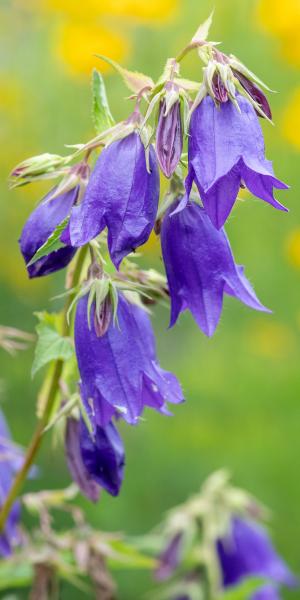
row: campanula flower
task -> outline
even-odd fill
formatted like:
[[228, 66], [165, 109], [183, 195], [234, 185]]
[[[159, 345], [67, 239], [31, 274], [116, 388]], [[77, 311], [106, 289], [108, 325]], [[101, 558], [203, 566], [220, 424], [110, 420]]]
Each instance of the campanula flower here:
[[238, 194], [241, 185], [246, 186], [252, 194], [270, 204], [278, 210], [288, 210], [274, 198], [273, 188], [284, 189], [289, 187], [275, 177], [271, 161], [266, 161], [263, 136], [259, 121], [252, 104], [239, 94], [236, 98], [240, 112], [231, 101], [223, 103], [217, 108], [212, 97], [206, 96], [192, 114], [189, 133], [189, 170], [187, 180], [187, 186], [190, 191], [193, 181], [197, 185], [205, 210], [215, 227], [221, 229], [231, 211]]
[[181, 158], [183, 143], [183, 138], [180, 105], [180, 100], [176, 101], [166, 114], [166, 100], [163, 100], [160, 105], [158, 123], [156, 133], [156, 152], [160, 167], [162, 171], [167, 178], [170, 178], [174, 172]]
[[160, 580], [164, 580], [170, 578], [177, 568], [180, 563], [182, 551], [183, 539], [183, 535], [182, 530], [171, 537], [166, 546], [163, 550], [158, 559], [159, 563], [158, 567], [155, 572], [156, 579]]
[[189, 202], [183, 210], [175, 212], [178, 204], [173, 204], [163, 219], [161, 231], [161, 239], [162, 251], [168, 282], [171, 301], [171, 309], [170, 326], [174, 325], [182, 311], [189, 309], [198, 325], [206, 335], [211, 336], [217, 327], [221, 314], [224, 294], [234, 296], [249, 307], [261, 311], [268, 311], [260, 302], [243, 272], [243, 268], [235, 263], [229, 242], [224, 230], [217, 230], [212, 224], [204, 209], [194, 202]]
[[[0, 411], [0, 507], [7, 495], [13, 482], [14, 476], [21, 466], [23, 461], [23, 457], [21, 451], [13, 443], [6, 423], [3, 415]], [[20, 513], [20, 506], [19, 502], [15, 502], [9, 514], [4, 530], [0, 535], [0, 555], [4, 557], [11, 554], [15, 545], [18, 545], [21, 541], [21, 537], [19, 529]]]
[[91, 176], [82, 202], [73, 209], [70, 221], [70, 237], [72, 245], [81, 246], [97, 236], [106, 226], [108, 230], [108, 247], [113, 262], [117, 268], [123, 258], [139, 246], [146, 242], [153, 228], [157, 211], [159, 196], [159, 175], [155, 152], [152, 145], [149, 150], [149, 172], [147, 168], [145, 150], [139, 135], [135, 132], [124, 138], [114, 142], [101, 152]]
[[78, 301], [75, 320], [75, 343], [78, 365], [81, 378], [81, 392], [88, 413], [92, 421], [102, 427], [106, 427], [114, 415], [118, 415], [124, 418], [129, 424], [136, 424], [145, 406], [149, 406], [165, 414], [169, 414], [166, 407], [166, 402], [177, 403], [182, 401], [182, 392], [179, 384], [174, 375], [161, 369], [156, 360], [154, 336], [149, 318], [143, 309], [128, 302], [123, 295], [119, 295], [117, 315], [117, 323], [112, 320], [106, 333], [102, 337], [98, 337], [95, 330], [93, 316], [94, 306], [92, 305], [90, 319], [91, 327], [89, 328], [87, 311], [88, 297], [84, 296]]
[[[264, 93], [261, 88], [243, 74], [237, 70], [233, 70], [234, 75], [238, 80], [241, 85], [250, 97], [258, 104], [260, 108], [263, 112], [268, 118], [268, 119], [272, 120], [272, 113], [270, 105]], [[258, 113], [260, 117], [263, 116]]]
[[38, 260], [28, 267], [28, 264], [35, 254], [38, 249], [43, 245], [59, 224], [63, 222], [70, 213], [78, 195], [78, 186], [71, 190], [60, 195], [52, 199], [50, 199], [53, 194], [53, 190], [49, 192], [31, 214], [24, 226], [19, 242], [21, 251], [27, 266], [27, 270], [30, 278], [46, 275], [61, 269], [68, 265], [77, 250], [69, 245], [52, 252], [48, 255]]
[[218, 555], [220, 563], [224, 587], [232, 586], [238, 583], [243, 579], [249, 577], [260, 577], [267, 580], [266, 585], [262, 586], [251, 598], [251, 600], [276, 600], [280, 598], [278, 590], [280, 586], [294, 587], [298, 585], [297, 580], [280, 556], [276, 552], [265, 530], [259, 525], [253, 522], [239, 518], [233, 518], [232, 522], [231, 531], [227, 538], [218, 541], [217, 546]]
[[65, 450], [67, 463], [71, 476], [83, 494], [89, 499], [94, 502], [98, 500], [100, 491], [100, 487], [91, 475], [84, 465], [81, 453], [80, 440], [80, 434], [81, 426], [79, 421], [75, 418], [69, 417], [66, 424], [65, 439]]

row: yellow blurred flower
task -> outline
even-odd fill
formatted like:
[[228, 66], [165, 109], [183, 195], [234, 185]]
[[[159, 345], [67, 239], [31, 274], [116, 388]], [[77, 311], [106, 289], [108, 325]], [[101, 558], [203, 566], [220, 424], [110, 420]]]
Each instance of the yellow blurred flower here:
[[252, 322], [251, 330], [249, 330], [247, 337], [247, 344], [253, 353], [272, 359], [280, 359], [285, 358], [293, 352], [295, 345], [295, 338], [292, 330], [282, 323], [277, 323], [273, 320], [268, 322], [261, 319]]
[[[98, 61], [94, 54], [98, 53], [106, 55], [118, 62], [124, 59], [129, 50], [129, 44], [124, 37], [101, 26], [89, 24], [81, 24], [74, 22], [67, 22], [57, 31], [55, 42], [55, 52], [57, 56], [65, 65], [71, 73], [82, 75], [88, 74]], [[102, 61], [101, 66], [101, 72], [105, 72], [110, 67]]]
[[289, 233], [287, 238], [285, 247], [286, 253], [287, 258], [290, 264], [299, 269], [300, 269], [300, 228], [297, 228]]
[[300, 150], [300, 86], [293, 91], [293, 92], [285, 108], [282, 120], [282, 131], [284, 138]]
[[281, 44], [282, 54], [289, 63], [296, 66], [300, 66], [300, 40], [299, 36], [300, 26], [300, 0], [285, 0], [284, 4], [282, 0], [260, 0], [258, 4], [257, 13], [258, 20], [262, 26], [264, 30], [280, 39]]
[[141, 21], [159, 21], [168, 18], [174, 14], [178, 6], [178, 0], [152, 0], [148, 2], [144, 0], [106, 0], [104, 3], [99, 0], [86, 0], [83, 2], [80, 0], [45, 0], [40, 2], [41, 7], [49, 11], [54, 11], [65, 14], [70, 18], [94, 20], [100, 16], [111, 16], [135, 18]]

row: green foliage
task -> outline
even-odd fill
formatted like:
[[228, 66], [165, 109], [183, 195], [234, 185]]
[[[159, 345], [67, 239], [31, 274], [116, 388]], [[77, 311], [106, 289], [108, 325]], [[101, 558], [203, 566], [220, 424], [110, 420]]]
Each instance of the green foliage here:
[[99, 134], [114, 125], [114, 120], [110, 110], [105, 87], [104, 81], [102, 75], [94, 68], [92, 76], [92, 85], [93, 103], [93, 107], [92, 114], [95, 127], [97, 134]]
[[0, 590], [6, 590], [24, 587], [28, 587], [32, 581], [33, 575], [33, 568], [29, 561], [27, 563], [24, 556], [22, 559], [19, 563], [18, 561], [12, 559], [2, 560], [0, 563]]
[[66, 227], [69, 220], [69, 216], [67, 216], [55, 229], [51, 235], [50, 235], [46, 241], [36, 252], [28, 264], [28, 266], [33, 264], [40, 259], [48, 255], [52, 252], [56, 251], [65, 246], [60, 240], [60, 236]]
[[227, 591], [222, 595], [220, 600], [248, 600], [252, 595], [256, 591], [263, 585], [264, 585], [265, 581], [260, 578], [248, 578], [239, 585], [233, 587]]
[[36, 330], [38, 335], [38, 339], [36, 345], [34, 359], [31, 372], [33, 377], [42, 367], [54, 360], [60, 359], [63, 360], [67, 360], [71, 358], [73, 354], [73, 347], [70, 339], [62, 336], [59, 332], [59, 324], [60, 318], [58, 314], [54, 313], [50, 314], [46, 312], [42, 312], [40, 313], [35, 313], [39, 320]]

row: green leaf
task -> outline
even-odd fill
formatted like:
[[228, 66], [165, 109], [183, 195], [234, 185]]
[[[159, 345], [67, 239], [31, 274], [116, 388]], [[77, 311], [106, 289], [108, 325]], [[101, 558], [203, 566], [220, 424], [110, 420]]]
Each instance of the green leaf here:
[[142, 89], [147, 88], [151, 89], [154, 87], [154, 83], [152, 79], [146, 75], [135, 71], [130, 71], [122, 67], [116, 62], [102, 55], [96, 55], [96, 56], [110, 65], [122, 76], [123, 80], [127, 86], [131, 91], [135, 93], [139, 93]]
[[11, 559], [2, 560], [0, 564], [0, 590], [5, 590], [18, 588], [27, 587], [31, 584], [33, 577], [33, 570], [32, 566], [28, 563], [23, 561], [19, 563], [15, 560]]
[[40, 321], [36, 328], [38, 339], [35, 350], [35, 354], [32, 369], [32, 378], [37, 372], [37, 371], [50, 362], [57, 359], [66, 360], [70, 359], [73, 354], [73, 349], [71, 339], [61, 336], [57, 329], [57, 319], [58, 315], [45, 313], [36, 313]]
[[260, 578], [248, 578], [238, 586], [235, 586], [225, 592], [220, 596], [220, 600], [248, 600], [257, 589], [264, 585], [265, 581]]
[[97, 134], [99, 134], [109, 128], [113, 126], [115, 122], [111, 113], [110, 110], [105, 87], [104, 81], [102, 75], [94, 68], [92, 76], [92, 85], [93, 103], [93, 107], [92, 114], [95, 127]]
[[109, 543], [111, 547], [115, 554], [108, 558], [108, 562], [111, 568], [128, 568], [139, 569], [137, 568], [145, 569], [149, 569], [153, 570], [157, 565], [157, 561], [151, 557], [148, 556], [136, 548], [123, 541], [124, 540], [113, 540]]
[[55, 229], [45, 242], [36, 252], [30, 261], [26, 266], [30, 266], [38, 260], [46, 256], [52, 252], [56, 251], [66, 246], [60, 240], [61, 235], [67, 225], [69, 220], [69, 216], [67, 216]]

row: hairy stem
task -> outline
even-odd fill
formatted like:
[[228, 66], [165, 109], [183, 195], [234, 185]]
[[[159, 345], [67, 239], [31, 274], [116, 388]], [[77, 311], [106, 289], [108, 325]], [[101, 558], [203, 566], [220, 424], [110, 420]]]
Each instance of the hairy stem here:
[[[12, 506], [15, 500], [19, 494], [22, 488], [42, 442], [44, 430], [47, 425], [51, 415], [57, 392], [59, 388], [59, 382], [62, 374], [64, 362], [61, 360], [56, 360], [43, 412], [40, 418], [25, 455], [24, 462], [19, 472], [18, 472], [0, 512], [0, 531], [3, 529]], [[80, 280], [82, 270], [88, 246], [84, 246], [78, 253], [76, 264], [74, 270], [70, 275], [69, 284], [71, 288], [77, 286]], [[64, 308], [64, 317], [63, 322], [62, 335], [65, 336], [69, 334], [69, 326], [67, 320], [67, 313], [73, 299], [72, 293], [66, 301]]]

